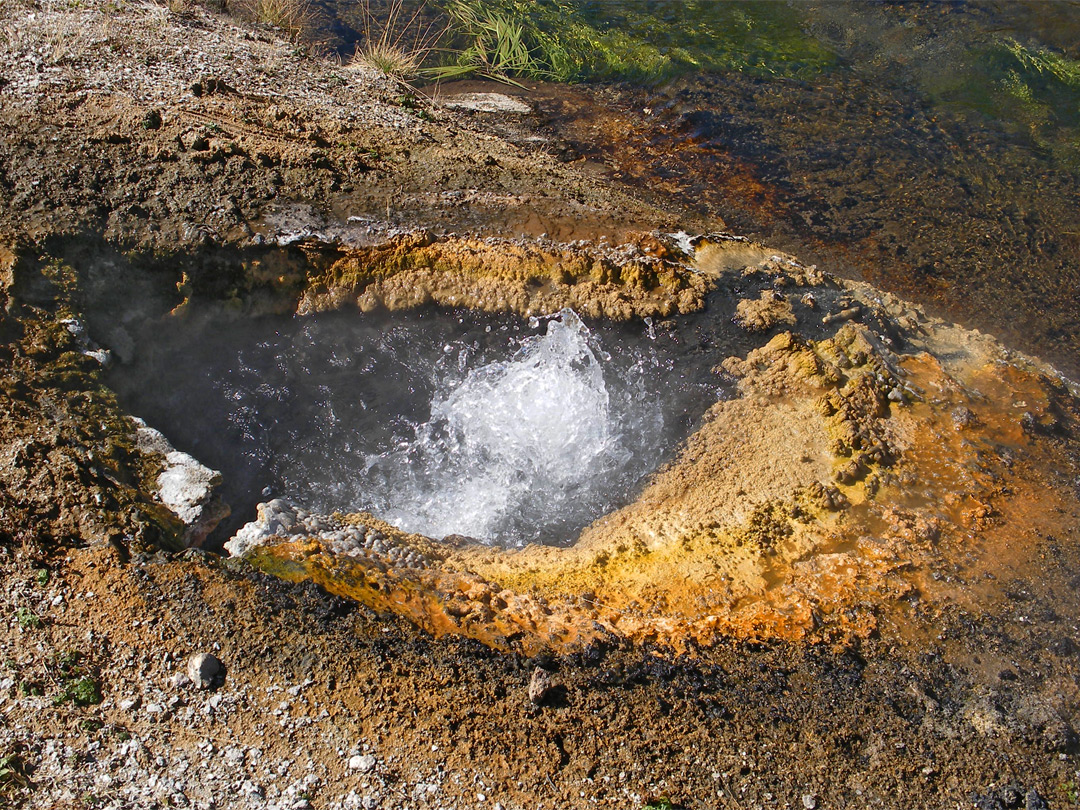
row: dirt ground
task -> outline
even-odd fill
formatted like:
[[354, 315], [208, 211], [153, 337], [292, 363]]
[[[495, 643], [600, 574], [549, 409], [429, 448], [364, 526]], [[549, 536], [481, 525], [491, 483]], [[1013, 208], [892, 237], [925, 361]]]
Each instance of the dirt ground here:
[[[803, 633], [745, 632], [671, 644], [604, 630], [582, 645], [492, 646], [454, 634], [435, 638], [391, 610], [380, 612], [309, 583], [291, 584], [209, 551], [169, 549], [178, 520], [150, 497], [149, 484], [160, 471], [138, 448], [79, 325], [108, 318], [118, 297], [143, 299], [147, 312], [165, 315], [197, 300], [252, 314], [315, 299], [313, 309], [364, 304], [361, 291], [416, 272], [427, 302], [491, 293], [474, 255], [511, 255], [526, 270], [503, 273], [504, 308], [524, 310], [584, 283], [602, 315], [669, 314], [699, 307], [704, 295], [698, 272], [666, 273], [669, 245], [651, 233], [715, 230], [719, 223], [647, 198], [580, 157], [542, 115], [455, 110], [381, 77], [310, 55], [276, 34], [192, 7], [5, 2], [0, 30], [0, 188], [7, 204], [0, 209], [0, 555], [0, 805], [32, 808], [564, 808], [1069, 807], [1079, 803], [1080, 501], [1076, 398], [1066, 385], [1024, 358], [1005, 354], [961, 387], [935, 389], [922, 400], [957, 423], [937, 436], [893, 435], [915, 471], [932, 478], [959, 452], [978, 459], [985, 478], [937, 481], [927, 492], [986, 493], [985, 511], [964, 512], [972, 530], [941, 541], [898, 513], [890, 536], [913, 547], [900, 592], [848, 590], [834, 612], [862, 631], [835, 634], [817, 602]], [[946, 363], [975, 339], [917, 319], [906, 324], [911, 380], [941, 380], [926, 345]], [[767, 340], [790, 324], [779, 295], [762, 295], [761, 279], [737, 312]], [[787, 365], [760, 353], [727, 366], [765, 399], [781, 390]], [[191, 656], [212, 653], [225, 667], [202, 687], [187, 675]], [[538, 667], [551, 674], [551, 687], [534, 701], [528, 693]], [[737, 399], [724, 412], [737, 429], [742, 406]], [[672, 500], [680, 488], [670, 475], [659, 484]]]

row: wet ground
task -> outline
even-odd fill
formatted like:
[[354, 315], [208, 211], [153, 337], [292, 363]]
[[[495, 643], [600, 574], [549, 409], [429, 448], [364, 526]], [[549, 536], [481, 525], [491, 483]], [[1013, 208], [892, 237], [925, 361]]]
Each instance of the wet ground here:
[[[848, 277], [860, 278], [930, 306], [935, 311], [1000, 336], [1009, 344], [1050, 360], [1075, 377], [1080, 371], [1080, 74], [1077, 49], [1080, 10], [1075, 3], [800, 3], [620, 3], [572, 3], [576, 20], [676, 54], [653, 76], [599, 69], [603, 81], [540, 87], [524, 96], [538, 104], [552, 134], [564, 139], [564, 157], [592, 160], [637, 194], [685, 206], [715, 225], [750, 234]], [[336, 44], [347, 50], [363, 36], [339, 21]], [[678, 59], [684, 51], [704, 69]]]
[[[556, 127], [568, 127], [581, 153], [610, 167], [616, 179], [676, 199], [742, 233], [751, 233], [843, 275], [865, 278], [965, 323], [997, 334], [1010, 344], [1049, 359], [1074, 376], [1080, 370], [1080, 189], [1076, 168], [1074, 112], [1063, 104], [1045, 121], [1009, 119], [976, 108], [970, 88], [949, 89], [945, 83], [984, 85], [989, 96], [1012, 68], [995, 71], [973, 59], [991, 36], [1014, 35], [1026, 41], [1075, 49], [1078, 11], [1074, 4], [1042, 4], [1037, 10], [989, 4], [809, 5], [802, 7], [808, 33], [835, 50], [841, 63], [808, 79], [764, 78], [744, 73], [684, 76], [653, 90], [629, 87], [598, 89], [599, 105], [561, 104], [553, 109]], [[602, 112], [600, 106], [618, 108], [620, 115]]]

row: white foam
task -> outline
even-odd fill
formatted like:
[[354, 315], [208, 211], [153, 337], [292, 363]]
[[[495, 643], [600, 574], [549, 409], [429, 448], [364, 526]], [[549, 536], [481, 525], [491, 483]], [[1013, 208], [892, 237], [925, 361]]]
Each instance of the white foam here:
[[554, 516], [588, 510], [633, 457], [625, 434], [658, 431], [662, 418], [642, 402], [634, 413], [613, 413], [600, 357], [590, 342], [589, 331], [573, 311], [565, 310], [549, 322], [545, 335], [526, 338], [513, 358], [473, 369], [457, 387], [434, 398], [430, 421], [418, 427], [413, 440], [394, 450], [369, 458], [369, 474], [383, 484], [381, 516], [403, 529], [437, 537], [458, 534], [484, 540], [509, 534], [524, 539]]

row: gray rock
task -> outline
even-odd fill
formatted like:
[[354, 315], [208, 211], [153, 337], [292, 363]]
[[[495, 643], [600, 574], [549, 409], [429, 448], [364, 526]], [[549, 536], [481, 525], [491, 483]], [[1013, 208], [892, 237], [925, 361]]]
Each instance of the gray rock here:
[[1043, 731], [1043, 738], [1046, 748], [1052, 752], [1067, 752], [1076, 746], [1077, 736], [1074, 730], [1066, 722], [1059, 718], [1053, 718], [1046, 725]]
[[366, 754], [352, 756], [349, 760], [348, 765], [349, 769], [363, 773], [368, 773], [375, 769], [378, 760], [372, 755]]
[[187, 675], [198, 688], [205, 689], [210, 687], [221, 675], [223, 671], [222, 662], [214, 656], [208, 653], [197, 653], [190, 658], [187, 665]]
[[817, 797], [811, 794], [804, 794], [801, 798], [801, 803], [806, 810], [815, 810], [818, 802]]
[[532, 107], [520, 99], [503, 93], [487, 92], [473, 92], [453, 95], [443, 100], [443, 106], [452, 109], [459, 109], [485, 113], [496, 113], [524, 114], [532, 112]]
[[265, 544], [267, 540], [273, 537], [288, 537], [297, 531], [306, 531], [297, 518], [297, 507], [281, 498], [258, 504], [256, 520], [248, 523], [239, 529], [233, 537], [223, 545], [232, 556], [241, 557], [257, 547]]
[[163, 434], [145, 424], [142, 420], [133, 419], [137, 426], [136, 443], [139, 450], [145, 454], [162, 456], [163, 469], [157, 479], [155, 497], [184, 523], [186, 529], [182, 539], [186, 546], [199, 546], [220, 521], [232, 512], [214, 493], [221, 482], [221, 474], [204, 466], [190, 455], [174, 449]]

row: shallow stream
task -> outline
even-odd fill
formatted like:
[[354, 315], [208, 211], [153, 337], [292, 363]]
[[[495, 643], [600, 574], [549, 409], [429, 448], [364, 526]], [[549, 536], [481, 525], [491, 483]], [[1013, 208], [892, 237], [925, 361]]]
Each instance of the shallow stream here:
[[[554, 152], [593, 160], [640, 195], [664, 197], [712, 223], [762, 240], [832, 272], [859, 278], [930, 306], [936, 312], [998, 335], [1011, 345], [1049, 360], [1074, 377], [1080, 373], [1080, 14], [1078, 2], [867, 3], [863, 2], [575, 2], [494, 0], [479, 5], [495, 13], [520, 15], [536, 60], [582, 85], [541, 84], [523, 97], [538, 108], [537, 125], [552, 138]], [[327, 0], [325, 34], [347, 55], [364, 46], [364, 31], [378, 32], [393, 1], [375, 0], [363, 5]], [[435, 0], [424, 5], [430, 12], [446, 4]], [[491, 84], [499, 92], [516, 92], [511, 86]]]

